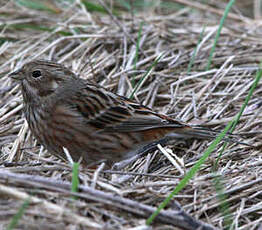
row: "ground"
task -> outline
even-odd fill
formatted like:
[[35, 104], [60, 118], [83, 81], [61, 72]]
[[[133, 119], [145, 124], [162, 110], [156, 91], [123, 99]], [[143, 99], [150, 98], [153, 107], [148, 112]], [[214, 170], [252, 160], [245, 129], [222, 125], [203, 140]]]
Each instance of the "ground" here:
[[[170, 154], [168, 159], [161, 149], [144, 156], [122, 170], [122, 175], [100, 169], [87, 169], [81, 164], [79, 178], [81, 186], [74, 199], [71, 192], [72, 168], [68, 162], [56, 158], [37, 143], [30, 132], [22, 112], [22, 97], [18, 86], [7, 74], [26, 62], [35, 59], [55, 60], [70, 68], [81, 77], [95, 82], [112, 91], [128, 97], [133, 92], [133, 86], [146, 76], [135, 95], [135, 100], [157, 111], [191, 124], [204, 126], [209, 129], [220, 131], [238, 114], [256, 77], [262, 57], [261, 28], [261, 21], [241, 13], [241, 4], [233, 7], [230, 11], [219, 36], [209, 68], [208, 61], [221, 18], [227, 6], [220, 1], [211, 1], [210, 5], [195, 2], [192, 6], [186, 1], [181, 5], [175, 5], [173, 1], [143, 1], [143, 6], [125, 4], [121, 1], [96, 1], [96, 8], [87, 1], [34, 1], [35, 5], [25, 0], [0, 2], [0, 24], [1, 28], [0, 45], [0, 135], [0, 229], [5, 229], [21, 207], [26, 205], [15, 229], [142, 229], [148, 217], [173, 190], [211, 144], [212, 140], [203, 140], [177, 141], [163, 148]], [[223, 141], [215, 149], [196, 174], [165, 208], [161, 215], [150, 225], [155, 229], [172, 229], [176, 228], [193, 229], [200, 225], [205, 229], [222, 229], [231, 224], [232, 229], [257, 229], [261, 228], [262, 197], [261, 120], [261, 84], [258, 84], [234, 131], [238, 140], [252, 146], [233, 143], [229, 143], [220, 157]], [[225, 195], [221, 199], [221, 191]]]

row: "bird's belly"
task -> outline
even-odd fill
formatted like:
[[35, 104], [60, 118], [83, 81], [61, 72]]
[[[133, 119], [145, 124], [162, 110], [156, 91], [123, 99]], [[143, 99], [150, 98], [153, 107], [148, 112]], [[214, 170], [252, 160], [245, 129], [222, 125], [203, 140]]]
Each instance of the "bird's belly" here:
[[52, 124], [39, 127], [36, 130], [35, 128], [33, 133], [38, 141], [53, 154], [58, 155], [63, 158], [66, 158], [62, 147], [65, 147], [69, 152], [74, 161], [78, 161], [81, 157], [87, 164], [104, 160], [111, 162], [116, 162], [126, 158], [131, 151], [139, 148], [149, 142], [143, 140], [141, 133], [106, 133], [98, 132], [94, 128], [93, 130], [88, 127], [71, 124], [67, 123], [68, 124], [63, 123], [59, 122], [61, 123]]
[[94, 131], [87, 134], [81, 134], [74, 136], [71, 143], [67, 147], [70, 153], [78, 158], [82, 157], [86, 163], [99, 162], [97, 161], [105, 160], [110, 163], [119, 161], [126, 158], [129, 152], [140, 147], [143, 141], [140, 137], [136, 134], [116, 133], [103, 133]]
[[116, 162], [131, 156], [130, 152], [134, 154], [137, 150], [151, 142], [158, 140], [165, 136], [167, 132], [155, 132], [155, 130], [151, 130], [136, 132], [105, 132], [99, 131], [91, 126], [86, 124], [78, 119], [67, 119], [73, 114], [67, 114], [64, 116], [54, 117], [51, 119], [47, 119], [40, 116], [35, 117], [38, 121], [36, 123], [32, 117], [28, 120], [30, 121], [29, 126], [38, 141], [53, 154], [66, 158], [62, 147], [66, 147], [75, 162], [82, 158], [87, 164], [104, 160], [111, 162]]

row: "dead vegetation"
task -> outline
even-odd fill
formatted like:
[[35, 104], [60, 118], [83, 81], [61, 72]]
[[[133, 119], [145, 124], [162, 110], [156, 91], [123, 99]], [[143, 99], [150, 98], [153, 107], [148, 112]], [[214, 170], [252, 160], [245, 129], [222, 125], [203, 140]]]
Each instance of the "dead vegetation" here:
[[[262, 59], [261, 23], [241, 15], [239, 11], [231, 12], [219, 38], [210, 70], [205, 70], [223, 8], [201, 9], [184, 7], [179, 10], [162, 9], [158, 6], [150, 7], [143, 11], [137, 11], [133, 15], [118, 6], [116, 15], [107, 7], [107, 13], [90, 13], [81, 1], [77, 1], [73, 4], [68, 1], [57, 3], [47, 1], [53, 12], [26, 8], [9, 1], [1, 4], [0, 68], [1, 72], [0, 86], [0, 229], [5, 229], [27, 198], [30, 202], [16, 229], [144, 229], [145, 221], [155, 209], [169, 194], [206, 149], [211, 141], [201, 141], [181, 142], [165, 147], [169, 155], [178, 163], [175, 167], [159, 150], [139, 159], [124, 170], [128, 177], [118, 174], [106, 173], [101, 169], [96, 171], [82, 168], [79, 175], [81, 186], [77, 200], [73, 200], [70, 190], [71, 174], [71, 166], [66, 162], [61, 162], [38, 145], [30, 133], [22, 115], [22, 99], [18, 86], [6, 75], [25, 62], [37, 58], [53, 60], [63, 63], [84, 78], [88, 78], [121, 95], [129, 96], [132, 91], [132, 84], [140, 79], [161, 54], [160, 60], [145, 80], [135, 96], [136, 100], [158, 111], [190, 123], [202, 125], [220, 131], [238, 112], [243, 103], [254, 80], [258, 66]], [[201, 225], [204, 229], [222, 228], [224, 217], [220, 209], [220, 204], [214, 184], [214, 178], [220, 175], [234, 224], [233, 229], [257, 229], [262, 220], [262, 204], [261, 111], [261, 84], [256, 90], [237, 127], [235, 133], [240, 134], [244, 142], [258, 148], [252, 148], [242, 145], [230, 144], [221, 158], [216, 172], [211, 171], [219, 153], [220, 147], [211, 155], [194, 178], [175, 198], [154, 222], [153, 229], [174, 229], [174, 226], [186, 229], [195, 229]], [[190, 72], [186, 71], [197, 46], [195, 61]], [[135, 48], [139, 39], [139, 51]], [[198, 42], [205, 25], [202, 39]]]

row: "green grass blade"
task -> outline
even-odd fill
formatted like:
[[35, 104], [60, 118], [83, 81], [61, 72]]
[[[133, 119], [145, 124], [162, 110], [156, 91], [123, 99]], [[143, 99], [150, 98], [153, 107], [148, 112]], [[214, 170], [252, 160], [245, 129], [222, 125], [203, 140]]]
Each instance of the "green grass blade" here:
[[117, 0], [117, 1], [119, 4], [121, 6], [126, 9], [126, 10], [130, 12], [133, 11], [133, 13], [137, 13], [135, 12], [143, 10], [148, 10], [159, 4], [160, 3], [155, 1], [139, 0], [134, 0], [130, 1], [122, 0]]
[[235, 1], [236, 0], [231, 0], [227, 5], [223, 16], [220, 21], [219, 27], [215, 37], [215, 40], [212, 47], [208, 61], [207, 68], [206, 66], [206, 71], [209, 70], [212, 60], [216, 46], [217, 42], [219, 37], [225, 20], [229, 12]]
[[104, 8], [104, 7], [98, 4], [96, 4], [92, 2], [85, 0], [81, 0], [82, 3], [89, 12], [94, 12], [107, 13], [107, 12]]
[[[257, 71], [255, 80], [246, 98], [245, 99], [244, 103], [241, 108], [239, 113], [237, 115], [236, 119], [235, 119], [232, 127], [230, 131], [231, 134], [234, 130], [236, 126], [240, 119], [240, 118], [244, 111], [252, 95], [260, 80], [262, 75], [262, 71], [261, 66], [260, 69]], [[219, 155], [216, 160], [215, 164], [215, 168], [217, 168], [218, 164], [218, 162], [220, 159], [226, 147], [227, 143], [225, 143]], [[262, 63], [260, 63], [260, 67], [261, 65], [262, 67]]]
[[[139, 55], [139, 48], [141, 37], [142, 32], [143, 22], [141, 22], [139, 27], [138, 36], [136, 44], [136, 50], [134, 62], [133, 67], [134, 70], [138, 69], [137, 68], [137, 63]], [[135, 84], [135, 78], [133, 75], [132, 80], [132, 85], [134, 88]]]
[[29, 205], [30, 203], [30, 197], [26, 199], [20, 207], [18, 211], [13, 217], [11, 220], [11, 221], [7, 227], [7, 230], [13, 230], [15, 228], [19, 221], [22, 217], [25, 211]]
[[155, 218], [160, 212], [170, 201], [174, 196], [186, 186], [189, 181], [196, 173], [200, 168], [201, 166], [212, 152], [215, 148], [217, 144], [221, 141], [232, 126], [234, 121], [233, 119], [211, 144], [208, 148], [204, 153], [203, 155], [189, 171], [185, 176], [180, 182], [166, 199], [162, 202], [154, 213], [147, 219], [146, 224], [149, 225], [152, 223]]
[[[30, 24], [24, 23], [26, 24], [15, 24], [9, 25], [9, 28], [18, 30], [29, 29], [40, 31], [44, 31], [51, 32], [55, 30], [57, 28], [51, 28], [44, 26]], [[62, 31], [57, 31], [58, 34], [65, 36], [69, 36], [74, 35], [70, 32], [61, 30]], [[2, 25], [0, 25], [0, 29], [4, 28], [4, 26]]]
[[[42, 31], [46, 31], [50, 32], [54, 29], [49, 28], [45, 26], [36, 25], [32, 24], [22, 23], [24, 24], [20, 23], [22, 24], [15, 24], [9, 25], [9, 28], [16, 29], [29, 29]], [[1, 25], [0, 27], [1, 29]]]
[[39, 10], [47, 11], [53, 13], [59, 13], [61, 10], [55, 6], [55, 5], [45, 1], [35, 0], [15, 0], [14, 2], [18, 5], [25, 7], [30, 9]]
[[240, 110], [240, 111], [237, 116], [237, 118], [236, 118], [232, 128], [230, 131], [231, 132], [233, 132], [237, 124], [240, 119], [240, 118], [244, 111], [251, 97], [261, 78], [262, 72], [262, 68], [261, 70], [262, 63], [260, 63], [260, 67], [256, 74], [256, 77], [254, 82], [249, 92], [247, 97], [246, 98], [244, 103]]
[[138, 38], [136, 44], [136, 51], [134, 63], [134, 70], [136, 70], [136, 65], [138, 60], [139, 52], [139, 48], [141, 37], [142, 32], [143, 22], [141, 22], [139, 28], [138, 34]]
[[[78, 175], [79, 177], [79, 163], [75, 163], [74, 161], [73, 165], [72, 176], [72, 182], [71, 191], [74, 192], [78, 192], [79, 182]], [[74, 196], [73, 199], [76, 199]]]
[[117, 0], [118, 3], [124, 8], [129, 11], [133, 10], [132, 9], [132, 7], [129, 1], [123, 0]]
[[[221, 181], [223, 180], [221, 176], [217, 176], [214, 180], [214, 184], [217, 192], [220, 205], [219, 206], [220, 210], [224, 217], [224, 225], [227, 230], [230, 226], [232, 227], [233, 222], [232, 215], [229, 210], [230, 205], [227, 201], [227, 197], [225, 193], [224, 194], [224, 189], [223, 185]], [[250, 99], [261, 78], [262, 73], [262, 69], [259, 69], [256, 74], [256, 77], [254, 82], [241, 108], [239, 113], [237, 115], [230, 130], [231, 134], [234, 130]], [[213, 169], [214, 173], [217, 170], [219, 161], [220, 160], [225, 149], [227, 145], [225, 142], [218, 156], [214, 165]], [[260, 65], [261, 66], [262, 62]]]
[[[256, 73], [256, 78], [242, 107], [239, 113], [237, 114], [235, 119], [233, 119], [212, 143], [204, 153], [203, 155], [198, 161], [189, 171], [176, 187], [166, 199], [161, 203], [156, 211], [147, 219], [146, 224], [149, 225], [152, 223], [155, 218], [160, 212], [170, 201], [175, 195], [185, 187], [188, 182], [195, 174], [200, 168], [200, 167], [214, 149], [217, 144], [221, 141], [229, 130], [233, 130], [233, 129], [240, 118], [257, 85], [260, 80], [262, 74], [262, 70], [261, 69]], [[224, 195], [223, 191], [223, 187], [220, 179], [218, 177], [215, 181], [215, 185], [217, 190], [218, 196], [221, 202], [220, 208], [222, 209], [223, 214], [225, 217], [225, 222], [227, 225], [231, 223], [232, 223], [231, 218], [229, 211], [229, 204], [227, 204], [225, 195]]]
[[231, 225], [233, 221], [232, 217], [233, 217], [232, 213], [230, 211], [230, 205], [228, 201], [227, 200], [227, 196], [224, 191], [224, 187], [222, 182], [223, 180], [223, 178], [219, 175], [217, 175], [213, 180], [213, 181], [216, 191], [219, 202], [219, 209], [222, 214], [224, 218], [223, 223], [224, 226], [229, 226]]
[[193, 63], [194, 65], [195, 58], [199, 45], [202, 40], [206, 26], [204, 26], [201, 32], [200, 36], [198, 40], [197, 45], [194, 50], [193, 54], [188, 65], [187, 71], [187, 75], [191, 70]]
[[159, 55], [148, 69], [144, 75], [143, 75], [134, 88], [130, 96], [128, 97], [131, 99], [133, 99], [134, 96], [140, 86], [145, 78], [146, 78], [152, 69], [159, 61], [162, 57], [164, 55]]

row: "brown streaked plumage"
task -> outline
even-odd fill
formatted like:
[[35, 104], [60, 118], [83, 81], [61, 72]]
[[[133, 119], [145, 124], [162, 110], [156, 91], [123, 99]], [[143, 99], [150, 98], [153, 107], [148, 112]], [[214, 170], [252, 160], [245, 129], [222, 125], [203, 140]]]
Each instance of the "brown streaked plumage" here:
[[149, 143], [170, 138], [213, 138], [215, 134], [200, 128], [194, 128], [186, 124], [161, 114], [156, 113], [144, 106], [126, 98], [113, 93], [99, 86], [77, 77], [75, 74], [61, 64], [48, 61], [36, 60], [26, 64], [19, 70], [10, 74], [12, 78], [20, 80], [22, 93], [24, 102], [24, 111], [26, 119], [32, 132], [38, 141], [47, 149], [51, 152], [59, 156], [64, 156], [63, 147], [67, 148], [75, 161], [82, 157], [88, 163], [90, 163], [105, 159], [112, 163], [125, 158]]

